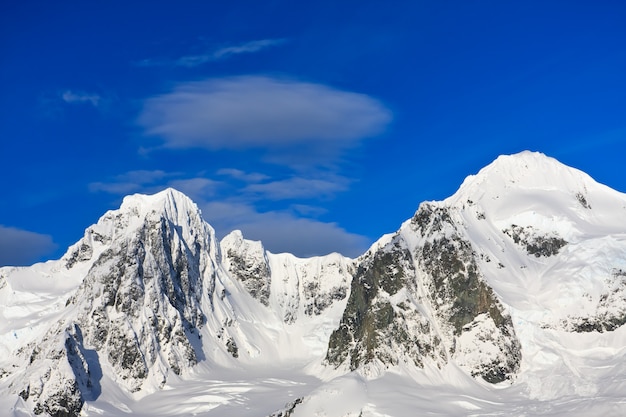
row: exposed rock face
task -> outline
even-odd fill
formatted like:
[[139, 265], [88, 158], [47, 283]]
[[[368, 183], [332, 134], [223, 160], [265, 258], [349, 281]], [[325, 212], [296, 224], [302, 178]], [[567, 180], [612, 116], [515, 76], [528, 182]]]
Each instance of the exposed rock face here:
[[295, 400], [287, 404], [286, 405], [283, 410], [281, 410], [271, 414], [271, 415], [267, 417], [288, 417], [292, 416], [292, 415], [295, 410], [297, 406], [303, 402], [303, 398], [296, 398]]
[[[102, 353], [131, 392], [138, 390], [150, 372], [160, 373], [160, 379], [165, 383], [169, 370], [177, 375], [198, 361], [191, 339], [198, 339], [197, 329], [201, 328], [206, 320], [200, 304], [203, 291], [212, 291], [212, 284], [207, 289], [203, 278], [211, 273], [213, 266], [208, 254], [216, 243], [197, 212], [190, 210], [182, 215], [191, 224], [177, 224], [173, 215], [157, 210], [148, 213], [133, 233], [122, 239], [116, 239], [98, 257], [89, 270], [81, 286], [70, 302], [79, 308], [78, 320], [84, 329], [86, 343]], [[165, 366], [153, 367], [158, 362]], [[121, 218], [116, 221], [133, 221]]]
[[14, 387], [24, 401], [29, 400], [33, 403], [33, 410], [35, 414], [45, 413], [54, 417], [78, 416], [85, 401], [99, 394], [99, 378], [101, 374], [98, 364], [90, 363], [91, 355], [84, 346], [81, 331], [77, 325], [61, 331], [57, 330], [50, 331], [41, 343], [29, 345], [22, 349], [20, 354], [28, 356], [29, 366], [19, 384]]
[[[23, 399], [34, 401], [35, 410], [55, 416], [78, 415], [87, 394], [94, 386], [91, 368], [99, 368], [104, 360], [114, 369], [117, 382], [131, 392], [139, 391], [148, 376], [165, 384], [169, 371], [178, 375], [198, 362], [198, 353], [193, 346], [199, 340], [198, 331], [206, 321], [201, 305], [202, 293], [214, 291], [213, 283], [205, 278], [211, 276], [214, 266], [210, 254], [215, 252], [216, 242], [211, 229], [202, 219], [194, 204], [171, 191], [153, 208], [140, 208], [140, 201], [129, 202], [122, 210], [106, 214], [67, 255], [65, 265], [66, 269], [79, 268], [81, 262], [91, 261], [82, 283], [66, 305], [67, 310], [75, 313], [60, 321], [43, 342], [32, 347], [26, 387], [18, 388]], [[54, 387], [46, 381], [56, 381]]]
[[436, 316], [442, 321], [439, 327], [446, 334], [445, 340], [452, 340], [452, 346], [448, 345], [448, 350], [459, 365], [466, 368], [473, 376], [482, 376], [486, 381], [494, 383], [509, 379], [518, 371], [521, 358], [521, 347], [516, 335], [509, 315], [484, 279], [478, 265], [478, 256], [471, 243], [463, 234], [462, 229], [455, 221], [448, 208], [434, 208], [424, 203], [410, 224], [415, 232], [420, 234], [424, 242], [418, 262], [425, 274], [424, 279], [430, 301], [436, 312]]
[[605, 288], [599, 297], [595, 297], [590, 294], [585, 294], [584, 302], [593, 303], [595, 308], [591, 310], [591, 314], [584, 314], [572, 315], [565, 320], [561, 320], [560, 327], [568, 331], [583, 332], [604, 332], [613, 331], [625, 324], [626, 324], [626, 285], [626, 271], [619, 268], [614, 268], [604, 282]]
[[260, 242], [249, 241], [244, 239], [240, 232], [233, 232], [225, 237], [222, 241], [222, 245], [225, 249], [223, 252], [223, 263], [230, 274], [241, 282], [249, 293], [263, 305], [269, 306], [270, 288], [271, 279], [270, 272], [269, 263], [263, 247]]
[[353, 281], [351, 295], [339, 328], [331, 336], [326, 360], [335, 367], [347, 363], [352, 370], [376, 361], [388, 366], [403, 361], [422, 366], [427, 360], [439, 366], [453, 359], [473, 375], [482, 377], [489, 382], [499, 382], [511, 378], [518, 369], [521, 358], [519, 343], [509, 316], [481, 275], [471, 243], [464, 238], [453, 218], [448, 207], [423, 204], [415, 215], [388, 243], [370, 251], [362, 258]]
[[289, 324], [295, 323], [299, 317], [318, 316], [322, 314], [330, 307], [344, 300], [347, 296], [354, 267], [352, 260], [336, 254], [306, 259], [301, 259], [289, 254], [273, 254], [266, 251], [260, 242], [245, 240], [240, 231], [234, 231], [222, 239], [220, 243], [222, 254], [222, 262], [232, 277], [239, 281], [250, 295], [263, 305], [272, 309], [281, 316], [284, 323]]
[[410, 301], [410, 292], [407, 287], [409, 283], [415, 276], [415, 269], [410, 254], [397, 237], [382, 250], [368, 253], [359, 265], [352, 283], [351, 294], [339, 327], [331, 336], [326, 360], [333, 365], [349, 364], [349, 369], [354, 370], [377, 359], [385, 365], [397, 364], [401, 360], [408, 360], [421, 367], [424, 357], [439, 359], [446, 356], [440, 346], [440, 341], [428, 320], [414, 303]]
[[[78, 416], [85, 401], [98, 397], [103, 364], [112, 371], [111, 377], [128, 392], [139, 392], [147, 382], [162, 387], [172, 374], [181, 375], [205, 357], [200, 334], [209, 321], [212, 327], [208, 333], [232, 360], [258, 353], [242, 331], [231, 303], [229, 289], [236, 290], [236, 282], [265, 308], [274, 308], [285, 324], [294, 324], [299, 317], [315, 317], [346, 299], [352, 270], [352, 261], [338, 254], [302, 260], [289, 255], [268, 254], [260, 243], [246, 240], [237, 231], [222, 242], [223, 253], [212, 229], [201, 217], [199, 210], [188, 198], [173, 190], [167, 190], [154, 197], [138, 196], [125, 200], [120, 210], [108, 212], [98, 223], [87, 230], [83, 239], [71, 247], [60, 262], [62, 274], [82, 274], [81, 283], [65, 303], [65, 312], [40, 343], [32, 343], [23, 347], [20, 354], [28, 366], [19, 376], [9, 372], [16, 382], [10, 388], [37, 412], [56, 416]], [[6, 285], [3, 276], [0, 285]]]
[[[374, 376], [391, 367], [436, 369], [453, 362], [471, 375], [494, 384], [512, 379], [519, 371], [524, 344], [541, 332], [540, 343], [553, 343], [548, 332], [570, 332], [569, 337], [587, 337], [576, 332], [612, 332], [626, 323], [626, 196], [601, 187], [586, 176], [539, 155], [526, 153], [508, 158], [501, 158], [475, 176], [468, 177], [457, 194], [444, 201], [426, 203], [394, 234], [383, 237], [356, 261], [336, 254], [305, 259], [267, 252], [260, 242], [248, 241], [237, 230], [218, 242], [211, 227], [203, 220], [198, 208], [185, 196], [171, 189], [152, 196], [135, 195], [124, 200], [121, 209], [106, 213], [60, 260], [27, 268], [0, 268], [0, 311], [0, 367], [0, 387], [20, 405], [35, 413], [59, 417], [80, 415], [84, 404], [100, 397], [102, 377], [109, 378], [129, 394], [158, 389], [175, 375], [184, 379], [190, 369], [205, 360], [210, 366], [244, 369], [261, 357], [260, 363], [305, 364], [316, 370], [322, 365]], [[309, 399], [302, 397], [281, 409], [282, 415], [298, 414]]]
[[524, 227], [513, 224], [508, 228], [503, 230], [504, 233], [513, 239], [515, 243], [525, 248], [528, 253], [537, 257], [549, 257], [557, 254], [561, 248], [567, 244], [567, 242], [555, 233], [548, 235], [544, 235], [536, 232], [532, 226], [528, 226]]
[[275, 304], [281, 313], [285, 323], [296, 323], [298, 318], [311, 320], [329, 313], [329, 311], [338, 307], [344, 308], [354, 271], [353, 261], [338, 254], [334, 254], [306, 259], [297, 258], [289, 254], [270, 255], [273, 274], [273, 286], [275, 294]]

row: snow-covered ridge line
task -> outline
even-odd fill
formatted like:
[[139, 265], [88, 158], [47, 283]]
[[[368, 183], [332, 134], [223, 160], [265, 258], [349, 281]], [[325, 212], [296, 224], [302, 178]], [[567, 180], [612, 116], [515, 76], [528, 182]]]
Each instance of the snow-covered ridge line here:
[[[424, 202], [396, 233], [383, 236], [356, 260], [336, 254], [310, 258], [271, 253], [236, 230], [219, 241], [191, 199], [171, 188], [151, 196], [138, 194], [126, 197], [118, 210], [107, 211], [61, 259], [24, 268], [0, 268], [0, 414], [12, 416], [35, 415], [184, 415], [228, 416], [267, 415], [413, 415], [417, 409], [447, 415], [477, 414], [510, 415], [503, 398], [509, 398], [521, 415], [541, 410], [564, 412], [566, 404], [582, 404], [584, 412], [626, 411], [620, 392], [626, 378], [626, 288], [626, 196], [597, 183], [586, 174], [539, 153], [526, 152], [502, 157], [464, 181], [458, 192], [442, 202]], [[444, 392], [465, 398], [440, 407], [417, 396], [415, 392]], [[179, 410], [157, 400], [175, 397]], [[396, 386], [394, 400], [387, 399], [388, 386]]]

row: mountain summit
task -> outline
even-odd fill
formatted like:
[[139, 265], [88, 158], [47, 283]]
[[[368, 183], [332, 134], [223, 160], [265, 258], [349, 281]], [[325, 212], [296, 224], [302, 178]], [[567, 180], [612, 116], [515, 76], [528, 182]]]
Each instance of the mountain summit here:
[[266, 251], [261, 242], [247, 240], [236, 230], [219, 241], [195, 204], [185, 195], [171, 188], [151, 196], [137, 194], [125, 198], [119, 210], [107, 211], [61, 259], [22, 268], [0, 268], [0, 411], [9, 416], [147, 415], [266, 416], [355, 416], [412, 415], [420, 411], [449, 415], [479, 414], [510, 415], [512, 403], [516, 414], [549, 413], [623, 415], [623, 388], [626, 384], [626, 226], [626, 196], [595, 182], [591, 177], [542, 154], [525, 152], [501, 157], [466, 180], [454, 195], [440, 202], [424, 202], [396, 233], [384, 236], [359, 258], [349, 259], [338, 254], [304, 259]]

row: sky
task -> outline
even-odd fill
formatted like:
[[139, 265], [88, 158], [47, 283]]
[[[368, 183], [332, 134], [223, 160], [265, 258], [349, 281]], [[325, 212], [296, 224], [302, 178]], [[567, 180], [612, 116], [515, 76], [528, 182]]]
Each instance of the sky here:
[[333, 1], [301, 2], [288, 1], [170, 2], [161, 1], [55, 2], [27, 0], [0, 5], [0, 265], [25, 265], [58, 257], [108, 210], [118, 208], [124, 195], [176, 188], [194, 199], [219, 237], [239, 228], [248, 239], [262, 240], [267, 250], [307, 256], [336, 252], [357, 257], [383, 234], [394, 232], [425, 201], [443, 199], [453, 194], [464, 180], [501, 155], [531, 150], [545, 153], [619, 191], [626, 192], [626, 4], [622, 1]]

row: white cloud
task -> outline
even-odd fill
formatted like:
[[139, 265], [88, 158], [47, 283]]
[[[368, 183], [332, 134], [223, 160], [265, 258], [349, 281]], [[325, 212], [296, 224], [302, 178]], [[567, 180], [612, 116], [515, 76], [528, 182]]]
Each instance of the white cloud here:
[[17, 266], [29, 265], [40, 260], [43, 256], [51, 254], [57, 247], [51, 236], [47, 235], [0, 225], [0, 266], [10, 265]]
[[245, 204], [224, 202], [211, 202], [201, 205], [203, 216], [216, 230], [219, 236], [223, 236], [233, 230], [242, 230], [244, 237], [254, 240], [261, 240], [267, 250], [274, 253], [288, 252], [303, 257], [327, 254], [333, 252], [338, 252], [347, 256], [356, 257], [363, 253], [372, 242], [367, 237], [351, 233], [342, 228], [335, 223], [327, 223], [312, 219], [299, 218], [288, 212], [258, 212], [252, 207]]
[[168, 187], [174, 188], [182, 192], [194, 200], [198, 200], [206, 198], [214, 194], [216, 189], [220, 184], [220, 182], [205, 178], [199, 177], [194, 178], [170, 180], [167, 184]]
[[226, 59], [234, 55], [259, 52], [264, 49], [284, 43], [285, 39], [263, 39], [232, 46], [221, 48], [217, 50], [209, 52], [205, 54], [184, 56], [178, 59], [174, 62], [174, 65], [186, 67], [195, 67], [204, 64], [208, 62]]
[[81, 92], [76, 92], [69, 90], [67, 90], [61, 94], [61, 99], [65, 102], [71, 104], [77, 103], [80, 104], [84, 103], [86, 104], [90, 104], [94, 107], [98, 107], [101, 102], [102, 98], [100, 95], [91, 93]]
[[261, 173], [248, 173], [242, 170], [237, 169], [233, 168], [225, 168], [217, 171], [217, 174], [230, 177], [239, 180], [249, 183], [255, 183], [260, 182], [266, 180], [270, 178], [269, 176]]
[[217, 59], [223, 59], [233, 55], [245, 53], [254, 53], [269, 47], [276, 46], [284, 43], [287, 41], [284, 39], [266, 39], [260, 40], [253, 41], [238, 45], [223, 48], [219, 49], [212, 54]]
[[[271, 181], [269, 176], [258, 173], [248, 173], [242, 170], [229, 168], [218, 170], [216, 174], [226, 177], [223, 181], [200, 176], [185, 178], [183, 173], [169, 173], [162, 171], [132, 171], [113, 177], [109, 182], [90, 183], [90, 190], [122, 195], [135, 192], [152, 193], [167, 187], [174, 187], [191, 197], [202, 209], [204, 218], [214, 227], [220, 236], [236, 229], [242, 230], [247, 238], [263, 241], [267, 249], [273, 252], [290, 252], [300, 256], [322, 255], [332, 252], [339, 252], [349, 256], [357, 256], [364, 252], [371, 242], [367, 237], [348, 232], [336, 223], [320, 221], [314, 217], [327, 213], [325, 209], [309, 205], [298, 204], [300, 199], [331, 197], [347, 187], [349, 180], [336, 174], [328, 174], [318, 178], [292, 177], [287, 179]], [[267, 204], [272, 200], [295, 200], [279, 208], [274, 204]], [[275, 207], [263, 210], [258, 207]]]
[[346, 191], [348, 182], [346, 178], [335, 176], [331, 179], [319, 179], [295, 177], [289, 179], [276, 181], [265, 183], [251, 184], [245, 187], [243, 191], [246, 192], [260, 195], [262, 197], [274, 200], [306, 198], [321, 198], [331, 196], [338, 192]]
[[301, 204], [293, 204], [289, 207], [295, 212], [293, 213], [299, 214], [304, 216], [313, 217], [320, 216], [324, 214], [328, 213], [328, 210], [322, 207], [313, 206], [309, 205]]
[[198, 66], [206, 63], [215, 60], [213, 54], [204, 54], [202, 55], [192, 55], [184, 56], [180, 58], [173, 62], [173, 65], [176, 66], [188, 67], [189, 68]]
[[227, 59], [235, 55], [254, 53], [276, 46], [286, 43], [286, 39], [263, 39], [243, 43], [236, 45], [228, 46], [208, 51], [205, 53], [194, 55], [186, 55], [174, 60], [168, 59], [144, 59], [135, 63], [136, 66], [143, 67], [170, 66], [174, 66], [192, 68], [211, 62]]
[[168, 187], [172, 187], [182, 192], [195, 200], [201, 201], [213, 195], [221, 182], [202, 177], [182, 178], [175, 178], [181, 176], [181, 173], [170, 173], [160, 170], [134, 170], [116, 176], [107, 182], [94, 182], [89, 184], [89, 190], [92, 192], [102, 192], [119, 195], [126, 195], [139, 192], [148, 194], [157, 192]]
[[324, 85], [258, 76], [244, 76], [209, 80], [182, 84], [169, 93], [146, 100], [138, 122], [147, 135], [161, 137], [165, 141], [164, 146], [170, 148], [196, 148], [241, 150], [246, 149], [258, 149], [273, 150], [280, 161], [287, 162], [295, 155], [312, 155], [318, 162], [336, 157], [340, 151], [357, 144], [365, 138], [381, 134], [391, 120], [391, 112], [380, 102], [366, 95], [338, 90]]

